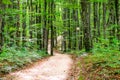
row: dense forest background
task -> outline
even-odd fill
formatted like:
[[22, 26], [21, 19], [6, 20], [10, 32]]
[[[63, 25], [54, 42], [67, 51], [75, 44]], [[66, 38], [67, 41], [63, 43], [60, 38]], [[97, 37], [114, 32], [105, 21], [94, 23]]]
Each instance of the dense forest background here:
[[68, 0], [64, 1], [60, 0], [25, 0], [27, 1], [19, 0], [2, 0], [0, 3], [0, 36], [0, 51], [1, 51], [5, 48], [10, 47], [14, 47], [18, 48], [25, 47], [34, 49], [43, 50], [47, 51], [48, 41], [50, 38], [51, 40], [52, 48], [56, 46], [57, 42], [57, 36], [62, 35], [64, 39], [62, 44], [62, 48], [64, 51], [69, 50], [81, 50], [85, 48], [86, 51], [90, 51], [94, 48], [99, 47], [105, 48], [109, 47], [113, 49], [119, 50], [120, 30], [119, 24], [120, 22], [119, 16], [120, 17], [119, 11], [120, 13], [119, 6], [119, 0], [111, 0], [113, 1], [105, 0]]
[[[104, 56], [104, 59], [108, 55], [110, 59], [106, 59], [107, 61], [112, 60], [114, 60], [116, 64], [114, 66], [112, 61], [110, 61], [109, 66], [113, 67], [119, 65], [120, 63], [120, 59], [118, 54], [120, 50], [120, 0], [0, 0], [0, 55], [8, 58], [8, 57], [11, 58], [9, 53], [15, 53], [21, 57], [25, 56], [26, 55], [32, 57], [28, 54], [23, 54], [22, 56], [22, 52], [27, 53], [31, 52], [36, 53], [40, 52], [40, 55], [47, 55], [48, 48], [48, 44], [52, 45], [51, 46], [50, 52], [52, 56], [53, 54], [53, 50], [55, 49], [59, 49], [64, 52], [69, 52], [73, 51], [76, 53], [80, 54], [80, 52], [86, 52], [95, 54], [96, 53], [97, 58], [103, 58], [99, 56]], [[62, 41], [60, 45], [59, 46], [57, 40], [58, 36], [62, 36]], [[4, 60], [2, 57], [0, 61]]]

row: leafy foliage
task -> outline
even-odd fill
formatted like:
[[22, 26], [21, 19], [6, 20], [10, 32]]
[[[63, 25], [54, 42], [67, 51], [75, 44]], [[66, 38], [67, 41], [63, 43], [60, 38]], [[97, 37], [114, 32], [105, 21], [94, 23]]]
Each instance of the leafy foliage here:
[[[98, 44], [95, 44], [98, 46], [99, 45], [99, 48], [97, 47], [94, 48], [94, 53], [91, 55], [87, 55], [89, 56], [84, 57], [84, 63], [85, 61], [84, 66], [85, 68], [87, 73], [89, 74], [85, 76], [89, 77], [91, 79], [111, 79], [109, 80], [114, 79], [119, 79], [118, 76], [120, 76], [120, 52], [118, 51], [114, 48], [113, 49], [108, 47], [104, 48], [106, 47], [103, 48], [103, 47]], [[80, 66], [82, 65], [80, 64], [79, 64]]]
[[2, 0], [2, 3], [5, 4], [12, 4], [10, 0]]
[[8, 73], [20, 68], [23, 67], [23, 66], [29, 64], [27, 63], [32, 63], [32, 62], [42, 58], [43, 57], [47, 56], [47, 54], [43, 51], [31, 51], [26, 49], [28, 48], [22, 48], [18, 50], [14, 48], [16, 47], [11, 47], [9, 48], [5, 48], [2, 53], [1, 55], [0, 53], [0, 74]]

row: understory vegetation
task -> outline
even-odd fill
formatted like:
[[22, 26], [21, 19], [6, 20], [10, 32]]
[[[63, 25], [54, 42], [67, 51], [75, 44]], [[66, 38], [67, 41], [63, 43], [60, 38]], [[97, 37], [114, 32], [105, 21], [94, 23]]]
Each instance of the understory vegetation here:
[[[118, 49], [118, 44], [119, 44], [117, 40], [115, 39], [113, 40], [113, 44], [111, 45], [109, 45], [109, 40], [107, 39], [102, 39], [98, 40], [101, 42], [97, 43], [94, 43], [94, 48], [89, 52], [85, 52], [85, 50], [84, 49], [80, 51], [78, 50], [72, 50], [67, 53], [72, 54], [76, 56], [75, 63], [76, 66], [73, 72], [74, 78], [74, 79], [81, 80], [119, 80], [120, 78], [120, 51], [116, 50]], [[78, 76], [75, 76], [76, 75]]]
[[[116, 50], [116, 45], [112, 45], [115, 47], [104, 47], [104, 45], [102, 45], [98, 43], [98, 45], [97, 43], [95, 48], [94, 48], [92, 53], [89, 53], [86, 55], [85, 56], [82, 54], [84, 56], [80, 57], [80, 54], [79, 55], [80, 58], [78, 59], [81, 61], [78, 61], [78, 65], [80, 69], [82, 69], [83, 72], [80, 72], [79, 79], [80, 80], [88, 80], [86, 79], [95, 80], [119, 80], [120, 78], [120, 51]], [[81, 57], [83, 59], [80, 59]], [[82, 52], [78, 52], [80, 53], [81, 53]]]
[[116, 80], [120, 79], [120, 56], [119, 58], [120, 54], [120, 51], [119, 53], [114, 52], [112, 53], [97, 53], [93, 55], [90, 55], [86, 57], [85, 57], [84, 61], [85, 59], [85, 65], [84, 63], [86, 70], [87, 68], [87, 75], [88, 75], [90, 79], [96, 79], [100, 80], [105, 79], [110, 79], [108, 80], [116, 79]]
[[20, 48], [19, 50], [14, 47], [10, 47], [8, 48], [3, 49], [2, 55], [1, 53], [0, 56], [0, 75], [6, 74], [12, 72], [16, 70], [18, 70], [24, 66], [28, 64], [30, 64], [34, 62], [39, 59], [43, 58], [44, 57], [49, 55], [47, 54], [43, 51], [38, 51], [36, 50], [32, 51], [34, 50], [29, 50], [26, 48]]

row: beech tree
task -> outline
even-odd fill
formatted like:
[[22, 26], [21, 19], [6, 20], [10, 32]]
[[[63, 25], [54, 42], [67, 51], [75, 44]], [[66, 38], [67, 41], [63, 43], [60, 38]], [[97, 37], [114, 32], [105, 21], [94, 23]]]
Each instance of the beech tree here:
[[84, 45], [87, 52], [91, 50], [91, 38], [89, 37], [91, 37], [90, 24], [89, 20], [90, 22], [90, 16], [89, 18], [90, 14], [89, 10], [90, 6], [89, 7], [90, 4], [91, 3], [87, 1], [89, 0], [81, 0], [81, 7], [82, 11], [81, 9], [82, 13], [81, 11], [82, 25], [85, 27], [83, 27], [84, 41]]
[[[95, 48], [96, 46], [101, 45], [105, 47], [111, 47], [116, 46], [117, 48], [120, 44], [120, 27], [119, 29], [120, 21], [119, 17], [120, 15], [120, 10], [119, 5], [120, 1], [118, 0], [111, 0], [113, 1], [107, 0], [65, 0], [67, 1], [59, 0], [2, 0], [0, 3], [0, 51], [3, 49], [2, 46], [7, 47], [14, 47], [17, 49], [24, 47], [28, 49], [39, 50], [44, 50], [47, 54], [48, 52], [48, 44], [52, 45], [51, 46], [51, 55], [53, 55], [53, 48], [57, 49], [57, 38], [58, 36], [62, 36], [64, 38], [60, 41], [62, 41], [62, 45], [58, 45], [62, 47], [62, 51], [82, 50], [84, 50], [88, 52]], [[104, 41], [109, 41], [109, 44], [108, 44]]]

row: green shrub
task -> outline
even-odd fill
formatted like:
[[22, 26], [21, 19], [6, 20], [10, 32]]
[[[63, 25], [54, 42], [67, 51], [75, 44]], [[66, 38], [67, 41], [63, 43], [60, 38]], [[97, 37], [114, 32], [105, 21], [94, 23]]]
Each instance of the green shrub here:
[[2, 53], [0, 55], [0, 74], [7, 73], [8, 73], [16, 69], [20, 68], [29, 63], [31, 63], [36, 60], [46, 56], [48, 55], [43, 51], [41, 51], [39, 50], [40, 51], [34, 50], [36, 51], [31, 51], [26, 48], [22, 48], [18, 50], [14, 47], [9, 47], [11, 48], [4, 48]]

